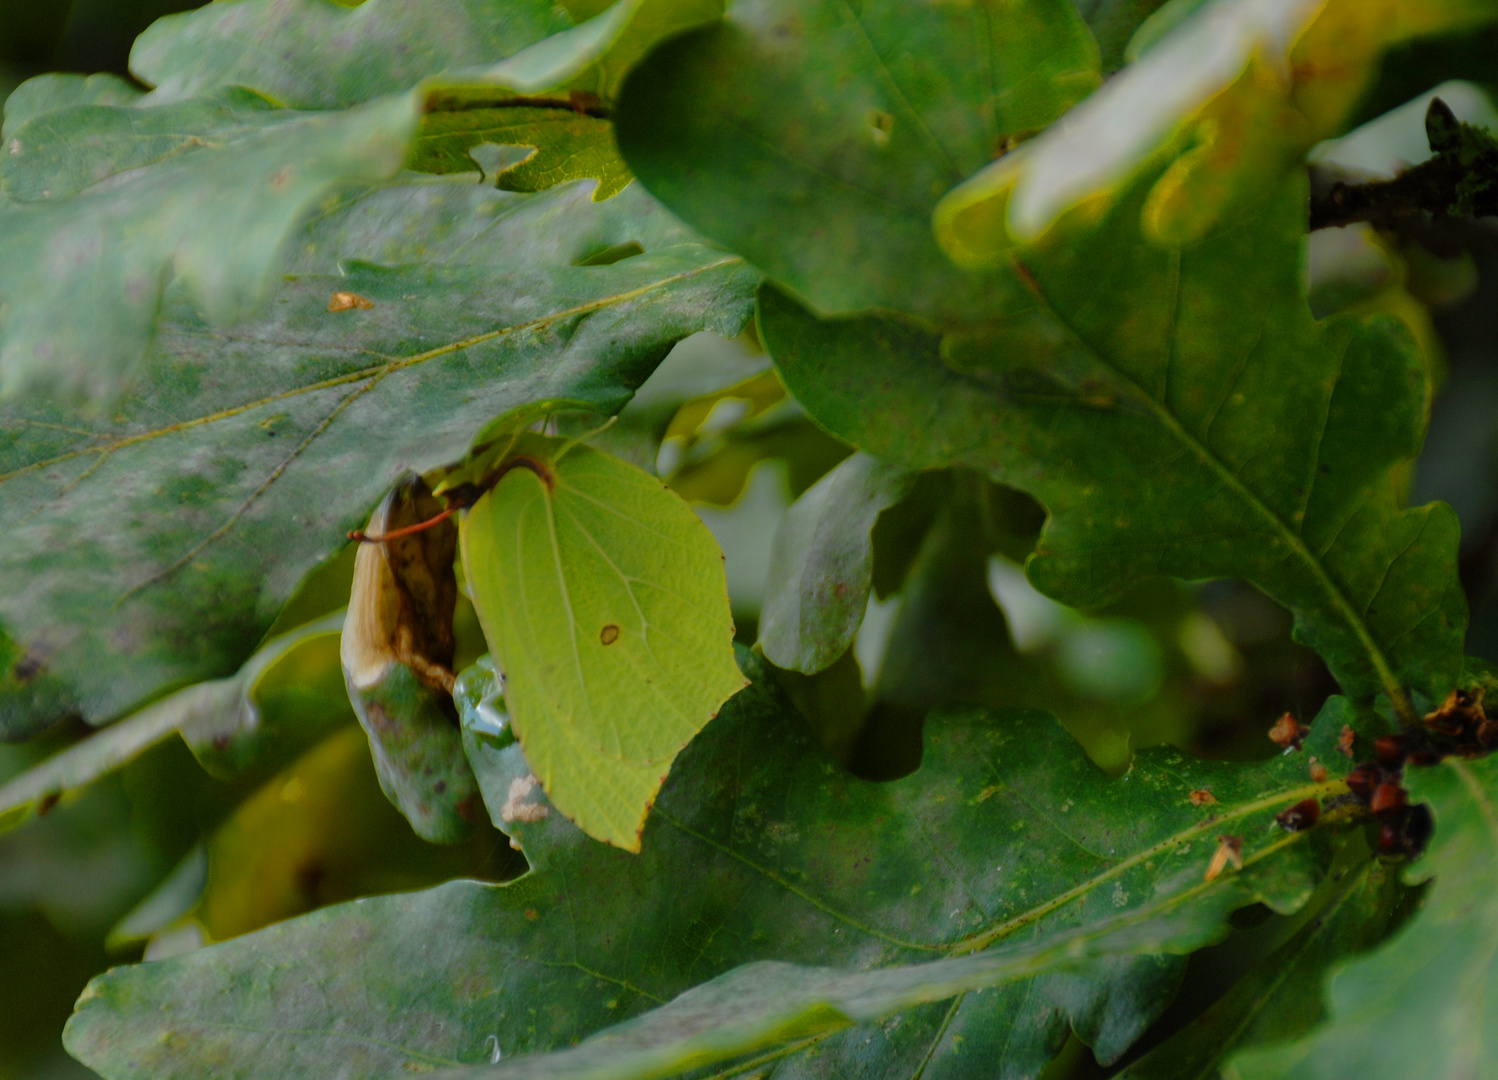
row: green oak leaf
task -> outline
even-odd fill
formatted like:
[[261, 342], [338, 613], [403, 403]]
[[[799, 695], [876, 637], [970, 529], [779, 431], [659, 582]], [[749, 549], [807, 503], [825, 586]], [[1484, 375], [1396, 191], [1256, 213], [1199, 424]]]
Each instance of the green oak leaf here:
[[[307, 224], [287, 255], [286, 271], [291, 274], [338, 274], [343, 264], [356, 261], [386, 265], [418, 264], [564, 268], [598, 266], [598, 258], [624, 249], [636, 256], [679, 245], [700, 244], [702, 240], [636, 185], [608, 203], [582, 205], [588, 198], [586, 185], [570, 185], [544, 193], [519, 197], [475, 185], [465, 177], [427, 177], [405, 174], [396, 183], [350, 190], [333, 200]], [[630, 259], [608, 259], [605, 265], [627, 269]]]
[[279, 108], [263, 95], [240, 87], [229, 87], [185, 102], [145, 108], [130, 104], [87, 104], [54, 109], [16, 126], [0, 161], [0, 187], [11, 200], [20, 203], [68, 197], [124, 172], [188, 157], [206, 158], [270, 136], [284, 124], [308, 121], [308, 114]]
[[746, 682], [733, 657], [733, 638], [722, 553], [701, 519], [660, 481], [634, 466], [587, 446], [537, 435], [515, 439], [498, 467], [502, 478], [463, 515], [461, 552], [467, 584], [504, 683], [510, 722], [550, 802], [589, 835], [638, 853], [645, 818], [677, 754]]
[[[932, 716], [920, 772], [887, 785], [852, 778], [830, 763], [753, 655], [739, 654], [755, 680], [682, 752], [649, 819], [638, 857], [594, 842], [550, 808], [519, 746], [480, 738], [472, 759], [498, 822], [521, 843], [534, 871], [500, 888], [459, 881], [425, 893], [368, 899], [274, 926], [247, 938], [158, 963], [118, 968], [90, 984], [66, 1033], [70, 1052], [111, 1080], [200, 1078], [232, 1059], [267, 1075], [308, 1075], [332, 1069], [380, 1077], [446, 1065], [475, 1065], [565, 1047], [742, 964], [765, 960], [867, 971], [965, 955], [993, 944], [1044, 943], [1118, 919], [1177, 910], [1182, 920], [1166, 947], [1223, 933], [1225, 910], [1259, 897], [1284, 912], [1302, 904], [1319, 872], [1315, 850], [1332, 829], [1286, 835], [1273, 814], [1299, 799], [1341, 786], [1309, 783], [1303, 753], [1249, 766], [1202, 762], [1162, 748], [1139, 753], [1126, 779], [1109, 780], [1045, 713], [962, 710]], [[773, 1057], [795, 1075], [907, 1078], [924, 1062], [931, 1077], [967, 1076], [978, 1062], [992, 1074], [1034, 1076], [1075, 1027], [1104, 1060], [1115, 1060], [1160, 1011], [1179, 978], [1181, 958], [1147, 955], [1086, 962], [1078, 969], [907, 1011], [900, 1022], [839, 1035]], [[1222, 833], [1242, 836], [1245, 867], [1208, 883], [1203, 877]], [[1306, 746], [1336, 769], [1335, 739], [1347, 711], [1334, 701]], [[1197, 808], [1188, 795], [1205, 787], [1219, 801]]]
[[339, 109], [411, 87], [426, 78], [452, 68], [493, 63], [572, 26], [567, 14], [550, 0], [372, 0], [350, 7], [328, 0], [236, 0], [160, 18], [137, 38], [130, 57], [131, 73], [153, 89], [154, 101], [176, 101], [229, 85], [247, 86], [292, 109]]
[[569, 179], [594, 178], [600, 182], [594, 198], [609, 198], [633, 178], [617, 151], [610, 114], [626, 72], [657, 42], [722, 17], [724, 0], [620, 0], [604, 12], [574, 28], [552, 36], [490, 67], [446, 73], [431, 84], [422, 131], [411, 167], [438, 172], [472, 169], [471, 149], [483, 143], [532, 147], [532, 154], [495, 171], [495, 184], [505, 190], [534, 191]]
[[[302, 115], [260, 108], [251, 95], [240, 93], [221, 101], [185, 106], [199, 123], [215, 115], [231, 124], [224, 132], [205, 126], [196, 138], [172, 134], [184, 108], [165, 105], [162, 112], [115, 106], [82, 106], [43, 114], [20, 126], [4, 144], [6, 192], [12, 201], [0, 204], [0, 231], [5, 256], [0, 273], [0, 396], [45, 386], [114, 405], [149, 353], [167, 284], [174, 278], [211, 322], [225, 326], [242, 320], [263, 306], [273, 288], [281, 254], [313, 206], [346, 184], [384, 180], [399, 170], [418, 117], [411, 100], [388, 98], [340, 113]], [[69, 197], [48, 197], [50, 176]], [[33, 152], [44, 159], [36, 171], [24, 165]]]
[[516, 93], [528, 95], [561, 90], [581, 92], [610, 106], [617, 98], [625, 75], [653, 46], [666, 39], [722, 17], [725, 0], [619, 0], [608, 9], [576, 27], [553, 36], [486, 69], [450, 74], [446, 78], [470, 77], [488, 85], [508, 87]]
[[791, 506], [777, 530], [771, 554], [771, 566], [761, 613], [759, 643], [766, 657], [779, 667], [811, 675], [831, 665], [849, 648], [861, 624], [873, 582], [873, 529], [881, 512], [904, 498], [916, 478], [913, 472], [884, 464], [865, 454], [856, 454], [822, 478]]
[[[535, 143], [531, 156], [501, 171], [501, 187], [530, 191], [584, 176], [599, 180], [597, 199], [614, 194], [629, 180], [601, 111], [561, 98], [518, 98], [489, 67], [476, 68], [487, 98], [481, 111], [459, 86], [439, 95], [411, 84], [444, 69], [512, 57], [520, 74], [546, 75], [583, 87], [614, 85], [625, 66], [659, 35], [717, 14], [687, 0], [634, 0], [580, 28], [592, 36], [578, 42], [567, 16], [548, 2], [494, 9], [447, 0], [395, 5], [373, 2], [351, 10], [323, 0], [264, 3], [251, 0], [232, 8], [209, 8], [164, 20], [143, 36], [138, 52], [145, 78], [170, 84], [130, 105], [58, 103], [114, 100], [114, 89], [48, 79], [22, 100], [5, 139], [3, 189], [13, 202], [57, 204], [0, 208], [11, 272], [0, 274], [0, 394], [45, 386], [111, 405], [142, 364], [166, 282], [177, 276], [212, 320], [229, 326], [261, 307], [296, 224], [339, 185], [385, 179], [406, 159], [421, 116], [432, 113], [412, 162], [449, 171], [478, 142]], [[303, 108], [357, 107], [320, 115], [273, 108], [275, 103]], [[197, 57], [184, 73], [174, 68], [184, 49]], [[523, 46], [551, 41], [539, 62]], [[234, 54], [203, 47], [210, 38]], [[595, 92], [572, 90], [597, 104]]]
[[598, 179], [597, 199], [615, 194], [631, 177], [616, 151], [608, 113], [625, 73], [656, 41], [721, 17], [723, 0], [623, 0], [577, 27], [549, 0], [497, 5], [460, 0], [372, 0], [352, 10], [326, 0], [246, 0], [233, 9], [211, 7], [160, 20], [141, 37], [132, 56], [132, 71], [144, 81], [158, 85], [151, 99], [173, 101], [240, 83], [294, 108], [340, 108], [420, 84], [423, 118], [420, 137], [410, 157], [411, 168], [442, 173], [475, 169], [469, 150], [484, 143], [534, 148], [529, 158], [499, 170], [495, 180], [506, 190], [533, 191], [576, 178]]
[[1097, 40], [1101, 56], [1102, 68], [1105, 73], [1114, 72], [1125, 64], [1125, 51], [1138, 28], [1163, 4], [1166, 0], [1073, 0]]
[[[1321, 889], [1326, 896], [1312, 900], [1297, 917], [1302, 924], [1290, 939], [1266, 956], [1195, 1020], [1119, 1074], [1121, 1080], [1213, 1080], [1230, 1057], [1244, 1048], [1286, 1041], [1305, 1035], [1327, 1018], [1313, 987], [1318, 986], [1329, 971], [1377, 945], [1402, 925], [1421, 893], [1399, 882], [1401, 863], [1367, 860], [1364, 845], [1349, 844]], [[1362, 856], [1355, 864], [1348, 856]]]
[[686, 222], [741, 254], [825, 313], [880, 306], [964, 320], [1001, 304], [1012, 286], [1006, 277], [963, 275], [950, 265], [933, 242], [929, 220], [939, 197], [1019, 138], [1049, 125], [1099, 81], [1097, 49], [1070, 0], [1031, 0], [917, 7], [891, 0], [851, 6], [836, 0], [748, 0], [733, 6], [723, 22], [663, 44], [630, 74], [616, 112], [617, 135], [624, 158], [641, 182]]
[[225, 778], [263, 769], [268, 762], [279, 763], [352, 718], [336, 677], [338, 641], [344, 615], [340, 612], [272, 639], [250, 657], [235, 675], [186, 687], [56, 754], [0, 786], [0, 827], [17, 825], [37, 809], [110, 773], [174, 734], [180, 734], [211, 774]]
[[105, 940], [106, 948], [113, 951], [147, 944], [150, 940], [189, 913], [201, 900], [208, 873], [208, 852], [200, 842], [189, 851], [167, 877], [110, 928]]
[[[1140, 176], [1155, 174], [1149, 198], [1137, 208], [1146, 236], [1167, 246], [1199, 239], [1219, 224], [1248, 211], [1302, 164], [1306, 152], [1317, 142], [1342, 132], [1359, 100], [1373, 83], [1381, 54], [1389, 46], [1422, 35], [1473, 27], [1498, 17], [1490, 0], [1257, 0], [1226, 0], [1193, 6], [1188, 0], [1164, 8], [1139, 32], [1146, 40], [1167, 27], [1139, 58], [1053, 129], [989, 166], [942, 199], [935, 221], [942, 245], [960, 264], [975, 267], [999, 263], [1016, 242], [1032, 242], [1070, 214], [1085, 222], [1130, 191]], [[1161, 175], [1161, 159], [1173, 161]]]
[[[474, 433], [493, 417], [528, 402], [569, 397], [608, 415], [620, 409], [676, 341], [704, 328], [734, 336], [748, 315], [755, 278], [739, 259], [695, 243], [641, 192], [594, 204], [582, 184], [532, 196], [494, 192], [457, 179], [347, 190], [293, 244], [295, 279], [279, 282], [263, 316], [230, 332], [208, 325], [176, 287], [168, 291], [146, 376], [108, 417], [84, 420], [40, 398], [0, 405], [0, 525], [8, 539], [0, 554], [0, 625], [8, 642], [0, 651], [0, 731], [25, 733], [72, 710], [99, 724], [170, 688], [229, 674], [242, 663], [303, 575], [342, 546], [347, 531], [403, 476], [461, 459]], [[574, 266], [590, 253], [626, 240], [652, 245], [640, 255], [604, 266]], [[334, 292], [351, 292], [374, 306], [329, 311]], [[425, 260], [421, 265], [383, 267], [339, 259]]]
[[[445, 1072], [444, 1077], [494, 1076], [508, 1080], [649, 1080], [789, 1044], [797, 1050], [855, 1024], [868, 1024], [910, 1009], [1045, 973], [1066, 972], [1091, 960], [1164, 948], [1189, 949], [1193, 939], [1181, 933], [1169, 912], [1153, 911], [1144, 916], [1123, 916], [1059, 934], [1043, 942], [1014, 941], [977, 954], [859, 973], [763, 961], [738, 968], [688, 992], [642, 1017], [601, 1033], [572, 1048], [498, 1065]], [[1189, 918], [1200, 926], [1199, 911]]]
[[733, 425], [693, 444], [667, 478], [672, 489], [690, 502], [720, 507], [732, 506], [745, 491], [754, 470], [764, 461], [784, 462], [789, 491], [793, 499], [803, 493], [823, 475], [851, 454], [851, 448], [835, 439], [809, 420], [794, 402], [787, 401], [768, 412]]
[[438, 174], [470, 172], [482, 166], [470, 153], [480, 145], [531, 147], [530, 154], [487, 170], [498, 189], [513, 191], [540, 191], [571, 179], [597, 178], [596, 201], [616, 195], [633, 177], [615, 149], [611, 122], [587, 101], [562, 98], [553, 103], [536, 104], [537, 99], [522, 97], [503, 98], [483, 89], [464, 88], [428, 96], [428, 109], [408, 163], [412, 169]]
[[97, 74], [86, 76], [74, 74], [50, 73], [28, 79], [15, 88], [4, 100], [4, 123], [0, 130], [0, 137], [7, 140], [18, 127], [35, 117], [50, 111], [85, 105], [130, 105], [139, 101], [144, 92], [127, 80], [111, 74]]
[[1422, 445], [1428, 389], [1426, 370], [1402, 326], [1392, 320], [1310, 319], [1300, 275], [1306, 193], [1299, 180], [1287, 183], [1238, 226], [1181, 249], [1142, 245], [1137, 238], [1139, 192], [1085, 237], [1044, 245], [1014, 264], [1031, 285], [1029, 303], [988, 327], [942, 337], [926, 327], [882, 315], [821, 322], [776, 288], [761, 290], [759, 330], [792, 393], [829, 431], [884, 460], [914, 468], [963, 462], [1037, 497], [1051, 515], [1026, 572], [1040, 590], [1075, 607], [1101, 606], [1147, 575], [1246, 578], [1296, 614], [1296, 638], [1318, 649], [1347, 694], [1362, 702], [1384, 692], [1406, 720], [1413, 715], [1407, 687], [1440, 700], [1458, 677], [1466, 611], [1455, 569], [1458, 524], [1446, 505], [1403, 510], [1393, 471]]
[[1376, 1080], [1415, 1076], [1450, 1078], [1488, 1076], [1492, 1068], [1491, 1044], [1495, 1018], [1491, 988], [1498, 973], [1498, 853], [1498, 756], [1472, 761], [1451, 758], [1430, 769], [1408, 768], [1404, 779], [1412, 801], [1427, 803], [1435, 819], [1435, 833], [1426, 854], [1409, 869], [1412, 876], [1432, 880], [1419, 912], [1394, 939], [1371, 954], [1345, 965], [1330, 981], [1327, 1024], [1297, 1043], [1245, 1053], [1232, 1062], [1243, 1080], [1288, 1076], [1313, 1080], [1356, 1076]]
[[[988, 588], [988, 564], [993, 551], [984, 480], [968, 471], [955, 472], [948, 479], [946, 496], [935, 517], [918, 541], [886, 638], [886, 646], [872, 685], [873, 705], [861, 743], [863, 751], [857, 767], [876, 776], [900, 776], [920, 760], [922, 720], [933, 708], [963, 704], [993, 707], [1061, 700], [1060, 694], [1022, 696], [1026, 682], [1033, 677], [1014, 647], [1006, 617]], [[1116, 756], [1108, 765], [1121, 765], [1126, 758]]]

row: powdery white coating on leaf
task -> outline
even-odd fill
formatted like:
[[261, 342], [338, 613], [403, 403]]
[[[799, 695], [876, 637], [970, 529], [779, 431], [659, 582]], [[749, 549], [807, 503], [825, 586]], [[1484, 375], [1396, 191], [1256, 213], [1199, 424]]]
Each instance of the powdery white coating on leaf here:
[[225, 85], [246, 85], [295, 108], [336, 109], [413, 86], [421, 79], [458, 66], [493, 63], [568, 27], [571, 21], [551, 0], [511, 0], [501, 5], [482, 0], [373, 0], [351, 7], [328, 0], [239, 0], [231, 4], [216, 4], [159, 19], [137, 39], [130, 56], [131, 73], [154, 89], [152, 101], [176, 101]]
[[[488, 1065], [494, 1034], [508, 1062], [568, 1047], [742, 965], [773, 956], [797, 965], [881, 974], [994, 945], [1038, 948], [1112, 933], [1116, 918], [1130, 923], [1125, 949], [1186, 950], [1225, 931], [1228, 912], [1258, 897], [1280, 912], [1294, 911], [1311, 893], [1323, 829], [1288, 836], [1271, 825], [1275, 810], [1318, 789], [1306, 783], [1302, 760], [1282, 757], [1248, 765], [1202, 761], [1159, 747], [1139, 752], [1126, 779], [1108, 779], [1051, 716], [1029, 711], [940, 710], [928, 720], [926, 754], [916, 775], [888, 783], [865, 782], [833, 766], [754, 654], [738, 653], [754, 680], [682, 754], [647, 824], [642, 853], [631, 856], [589, 839], [560, 814], [506, 828], [521, 839], [533, 872], [502, 886], [459, 880], [427, 892], [375, 897], [326, 909], [166, 963], [123, 966], [100, 978], [68, 1028], [67, 1047], [111, 1080], [189, 1080], [225, 1060], [253, 1060], [266, 1075], [389, 1077], [434, 1064]], [[1071, 1028], [1111, 1062], [1158, 1016], [1178, 983], [1183, 956], [1083, 960], [1081, 969], [902, 1013], [897, 1023], [866, 1026], [803, 1050], [789, 1045], [781, 1075], [910, 1080], [925, 1060], [946, 1075], [965, 1075], [971, 1060], [1005, 1059], [1019, 1076], [1036, 1076]], [[502, 805], [514, 780], [534, 775], [520, 747], [484, 744], [473, 757], [491, 809]], [[1217, 834], [1242, 834], [1244, 869], [1202, 882]], [[748, 1009], [710, 1016], [703, 1034], [722, 1053]], [[1309, 744], [1323, 755], [1348, 711], [1334, 701]], [[1213, 822], [1187, 802], [1187, 792], [1210, 786], [1220, 799]], [[620, 1056], [605, 1066], [639, 1076], [640, 1058]], [[927, 967], [911, 973], [924, 988], [935, 983]], [[686, 1051], [675, 1030], [663, 1051]], [[771, 995], [755, 999], [774, 1010], [785, 1004]]]
[[[702, 329], [734, 336], [751, 310], [755, 274], [736, 258], [698, 244], [636, 186], [605, 203], [591, 203], [585, 184], [522, 197], [476, 186], [467, 178], [349, 190], [326, 208], [295, 243], [294, 280], [278, 280], [264, 314], [232, 331], [204, 324], [180, 289], [169, 289], [156, 329], [148, 371], [108, 417], [85, 423], [44, 398], [0, 404], [0, 521], [8, 542], [0, 551], [0, 646], [45, 662], [45, 671], [22, 685], [0, 664], [0, 730], [14, 737], [71, 711], [100, 724], [167, 690], [237, 669], [306, 571], [347, 543], [346, 535], [400, 478], [460, 459], [486, 421], [528, 402], [565, 397], [609, 414], [620, 409], [675, 341]], [[611, 266], [574, 266], [589, 252], [635, 238], [647, 251]], [[326, 311], [333, 291], [350, 291], [375, 303], [371, 310]]]
[[[67, 124], [53, 139], [55, 185], [30, 167], [20, 176], [3, 175], [7, 189], [24, 179], [30, 203], [0, 202], [0, 229], [6, 257], [0, 264], [0, 288], [9, 312], [0, 330], [0, 396], [44, 389], [113, 405], [142, 369], [158, 331], [166, 287], [175, 279], [210, 322], [226, 327], [258, 313], [274, 288], [284, 248], [309, 210], [342, 185], [388, 179], [401, 167], [418, 119], [418, 102], [409, 95], [389, 97], [340, 113], [300, 114], [250, 104], [233, 92], [235, 125], [202, 130], [218, 140], [131, 137], [133, 123], [149, 124], [155, 110], [92, 106], [43, 115], [22, 126], [10, 142], [27, 148], [22, 163], [41, 153], [31, 136], [35, 126]], [[93, 135], [106, 138], [104, 162], [77, 153], [71, 140]]]

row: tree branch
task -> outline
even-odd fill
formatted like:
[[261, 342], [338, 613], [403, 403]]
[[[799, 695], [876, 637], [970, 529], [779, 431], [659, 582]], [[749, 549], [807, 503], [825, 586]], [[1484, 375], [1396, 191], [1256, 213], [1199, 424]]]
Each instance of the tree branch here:
[[1498, 143], [1482, 129], [1459, 121], [1439, 97], [1431, 101], [1424, 123], [1434, 157], [1390, 180], [1349, 185], [1339, 180], [1313, 191], [1310, 210], [1310, 230], [1367, 222], [1381, 228], [1395, 228], [1417, 218], [1471, 218], [1498, 215]]

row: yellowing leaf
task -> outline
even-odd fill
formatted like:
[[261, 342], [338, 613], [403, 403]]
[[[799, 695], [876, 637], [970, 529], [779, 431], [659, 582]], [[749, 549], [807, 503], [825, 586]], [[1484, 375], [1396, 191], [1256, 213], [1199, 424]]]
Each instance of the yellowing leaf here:
[[467, 512], [460, 530], [465, 575], [488, 642], [505, 680], [505, 701], [527, 761], [555, 807], [595, 838], [637, 852], [644, 820], [676, 754], [746, 682], [733, 659], [731, 622], [721, 553], [709, 533], [686, 504], [650, 475], [596, 450], [541, 436], [523, 436], [512, 449], [498, 483]]
[[484, 877], [503, 868], [504, 862], [490, 862], [495, 846], [494, 834], [486, 829], [465, 846], [439, 847], [420, 841], [382, 795], [363, 732], [351, 725], [321, 742], [252, 794], [209, 839], [206, 887], [192, 914], [210, 940], [221, 941], [328, 904], [355, 897], [422, 887], [459, 875]]
[[1236, 208], [1259, 201], [1313, 144], [1338, 132], [1376, 71], [1378, 58], [1387, 47], [1415, 36], [1458, 29], [1498, 17], [1494, 0], [1218, 0], [1170, 30], [1137, 61], [1043, 135], [985, 168], [942, 200], [934, 216], [939, 241], [954, 261], [971, 268], [993, 265], [1014, 242], [1035, 240], [1069, 212], [1090, 218], [1104, 210], [1138, 173], [1174, 160], [1156, 183], [1141, 212], [1146, 235], [1163, 244], [1195, 241]]

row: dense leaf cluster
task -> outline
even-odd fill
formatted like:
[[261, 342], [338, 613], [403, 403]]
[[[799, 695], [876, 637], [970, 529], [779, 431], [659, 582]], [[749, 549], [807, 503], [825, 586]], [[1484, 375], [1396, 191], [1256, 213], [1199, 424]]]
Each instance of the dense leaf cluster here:
[[[1449, 42], [1498, 22], [1494, 0], [993, 0], [933, 5], [897, 0], [230, 0], [157, 20], [134, 44], [130, 75], [40, 75], [6, 99], [0, 161], [0, 737], [21, 747], [0, 763], [0, 859], [124, 783], [181, 798], [195, 835], [165, 842], [103, 916], [109, 950], [135, 959], [88, 982], [63, 1037], [69, 1053], [105, 1078], [387, 1076], [430, 1071], [522, 1077], [1024, 1077], [1090, 1067], [1129, 1077], [1476, 1076], [1498, 1071], [1483, 988], [1498, 975], [1498, 723], [1483, 710], [1495, 676], [1466, 652], [1473, 563], [1457, 511], [1410, 495], [1444, 365], [1429, 311], [1459, 293], [1449, 249], [1491, 201], [1493, 139], [1437, 101], [1427, 112], [1432, 161], [1388, 182], [1349, 175], [1313, 196], [1305, 164], [1409, 76], [1383, 54], [1446, 56]], [[1307, 228], [1355, 220], [1379, 225], [1312, 244]]]

